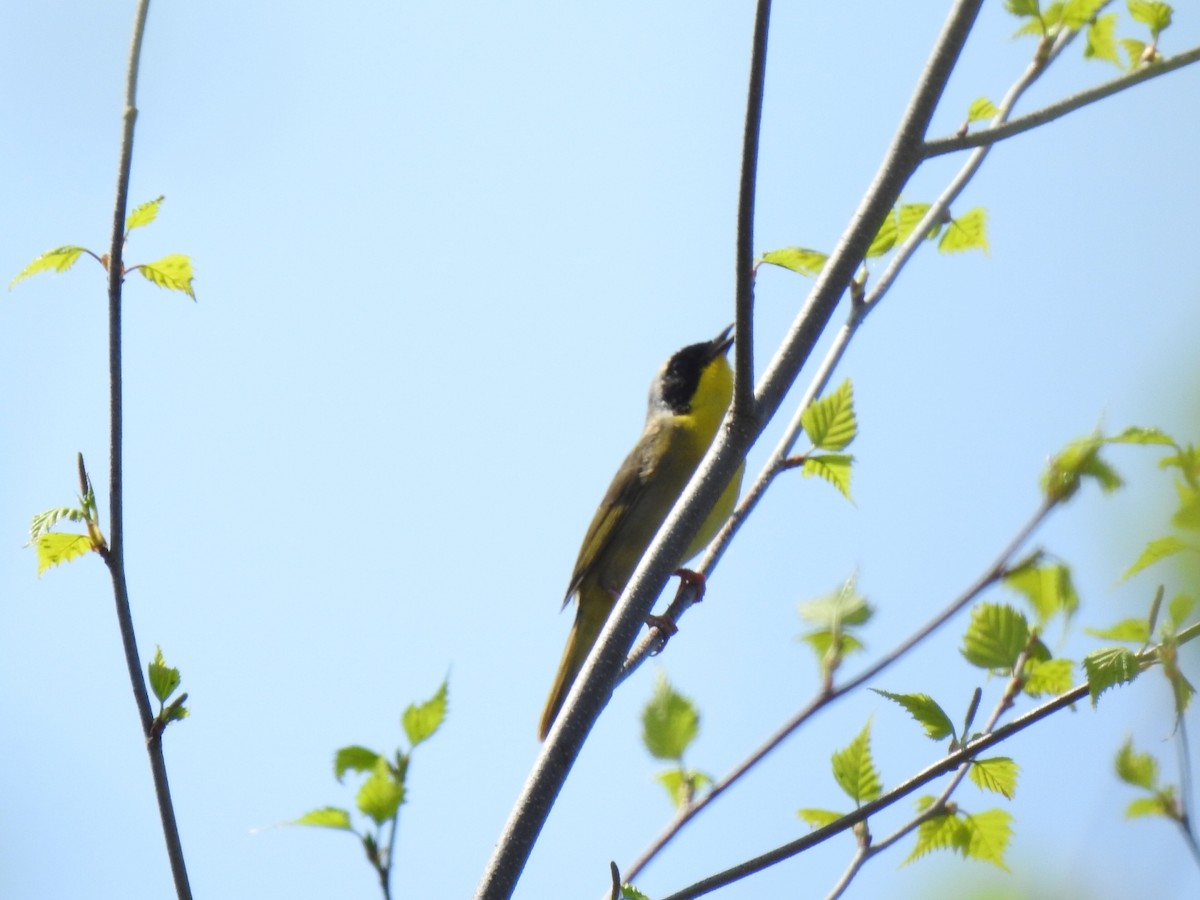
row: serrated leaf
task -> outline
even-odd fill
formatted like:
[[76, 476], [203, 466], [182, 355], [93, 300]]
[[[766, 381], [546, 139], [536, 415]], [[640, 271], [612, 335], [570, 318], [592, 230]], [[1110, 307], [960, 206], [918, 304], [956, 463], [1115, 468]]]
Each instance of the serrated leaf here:
[[911, 693], [899, 694], [876, 689], [871, 689], [876, 693], [898, 704], [908, 711], [915, 720], [923, 726], [926, 736], [933, 740], [941, 740], [954, 734], [953, 724], [942, 708], [928, 695], [921, 693]]
[[170, 254], [153, 262], [140, 264], [131, 269], [139, 272], [148, 280], [159, 287], [184, 293], [195, 301], [196, 297], [192, 286], [193, 272], [190, 257], [182, 254]]
[[857, 434], [857, 423], [853, 401], [853, 385], [847, 378], [835, 390], [826, 394], [812, 403], [801, 415], [801, 423], [809, 439], [817, 449], [827, 451], [841, 451], [853, 441]]
[[643, 742], [649, 752], [658, 759], [680, 761], [686, 749], [698, 734], [700, 720], [698, 711], [691, 700], [675, 691], [661, 672], [657, 679], [654, 693], [643, 709]]
[[850, 493], [850, 483], [854, 456], [846, 454], [823, 454], [806, 456], [801, 469], [802, 477], [819, 477], [831, 484], [848, 499], [853, 499]]
[[972, 781], [982, 789], [998, 793], [1011, 800], [1014, 796], [1019, 768], [1012, 759], [1004, 757], [975, 760], [968, 773]]
[[1114, 763], [1116, 773], [1123, 782], [1152, 791], [1158, 790], [1158, 762], [1151, 754], [1135, 752], [1131, 737], [1118, 750]]
[[32, 518], [30, 533], [30, 539], [26, 546], [32, 545], [41, 535], [49, 532], [58, 521], [65, 519], [76, 522], [84, 521], [85, 517], [83, 510], [75, 508], [59, 507], [39, 513]]
[[1159, 428], [1138, 426], [1130, 426], [1119, 433], [1106, 439], [1106, 443], [1121, 444], [1174, 446], [1176, 441]]
[[971, 622], [965, 635], [961, 652], [970, 663], [983, 669], [1011, 671], [1029, 640], [1028, 623], [1023, 615], [1008, 605], [984, 603], [977, 606], [972, 610]]
[[1148, 642], [1150, 637], [1148, 622], [1143, 619], [1130, 619], [1123, 620], [1108, 628], [1102, 629], [1084, 628], [1085, 633], [1103, 640], [1113, 640], [1127, 642], [1140, 645]]
[[[819, 659], [824, 659], [833, 649], [834, 632], [830, 630], [822, 630], [802, 634], [799, 639], [813, 648]], [[854, 652], [860, 652], [863, 648], [861, 641], [851, 634], [842, 631], [837, 634], [839, 642], [837, 657], [842, 658]]]
[[179, 686], [181, 677], [178, 669], [170, 667], [166, 664], [160, 647], [156, 647], [156, 652], [148, 667], [149, 680], [152, 693], [161, 703], [165, 703], [170, 696]]
[[981, 97], [972, 102], [968, 110], [968, 121], [973, 122], [986, 120], [989, 121], [999, 114], [999, 110], [987, 97]]
[[1194, 549], [1176, 536], [1165, 536], [1149, 542], [1139, 557], [1120, 578], [1122, 582], [1151, 565], [1185, 550]]
[[701, 791], [712, 783], [711, 777], [702, 772], [679, 768], [664, 771], [655, 776], [667, 791], [676, 809], [683, 809], [692, 804]]
[[1052, 459], [1042, 479], [1043, 490], [1050, 501], [1057, 503], [1065, 502], [1075, 494], [1084, 478], [1095, 479], [1105, 493], [1111, 492], [1122, 486], [1123, 482], [1115, 470], [1099, 457], [1099, 452], [1104, 441], [1098, 436], [1092, 436], [1071, 442], [1065, 449]]
[[160, 718], [166, 722], [179, 721], [190, 716], [190, 711], [184, 705], [189, 695], [186, 692], [163, 709]]
[[1005, 8], [1009, 13], [1019, 17], [1040, 17], [1039, 0], [1005, 0]]
[[1117, 17], [1114, 12], [1097, 17], [1087, 28], [1084, 56], [1086, 60], [1093, 58], [1110, 62], [1119, 67], [1123, 66], [1118, 52], [1115, 32]]
[[827, 628], [841, 628], [866, 624], [871, 619], [874, 610], [863, 596], [856, 592], [856, 578], [850, 577], [835, 591], [810, 601], [799, 604], [798, 611], [800, 617], [809, 623]]
[[1009, 572], [1003, 580], [1006, 585], [1026, 597], [1036, 613], [1038, 622], [1044, 624], [1061, 612], [1069, 622], [1079, 607], [1079, 599], [1073, 584], [1069, 567], [1062, 564], [1022, 566]]
[[950, 849], [964, 854], [969, 845], [971, 836], [958, 816], [949, 813], [925, 819], [918, 825], [916, 845], [903, 863], [907, 864], [931, 852], [941, 849]]
[[[927, 203], [909, 203], [899, 205], [896, 216], [897, 224], [896, 242], [900, 243], [905, 241], [924, 218], [932, 205]], [[925, 237], [926, 240], [933, 239], [940, 231], [942, 224], [949, 221], [949, 217], [944, 217], [943, 222], [935, 223]]]
[[1165, 802], [1163, 797], [1156, 795], [1136, 798], [1127, 805], [1125, 812], [1126, 818], [1134, 818], [1150, 816], [1170, 816], [1171, 812], [1169, 804]]
[[986, 210], [980, 207], [973, 209], [949, 222], [938, 244], [939, 251], [943, 253], [956, 253], [976, 249], [982, 250], [986, 254], [989, 249], [987, 238]]
[[989, 862], [1007, 872], [1008, 868], [1004, 861], [1004, 855], [1012, 836], [1012, 815], [1005, 810], [995, 809], [964, 817], [964, 824], [969, 835], [969, 843], [964, 855], [968, 858]]
[[19, 282], [32, 275], [46, 271], [64, 272], [70, 269], [77, 261], [81, 254], [87, 252], [86, 248], [66, 245], [58, 247], [43, 254], [27, 265], [9, 284], [9, 291]]
[[1071, 659], [1031, 660], [1026, 663], [1026, 677], [1022, 688], [1024, 693], [1032, 697], [1062, 694], [1071, 688], [1074, 669], [1074, 663]]
[[1066, 3], [1061, 5], [1061, 21], [1070, 28], [1078, 30], [1088, 23], [1104, 6], [1112, 0], [1070, 0]]
[[1187, 594], [1177, 594], [1168, 604], [1167, 626], [1172, 631], [1178, 631], [1188, 620], [1197, 606], [1197, 599]]
[[404, 786], [397, 781], [390, 766], [385, 758], [379, 757], [371, 773], [359, 791], [356, 800], [357, 808], [380, 826], [395, 815], [404, 799]]
[[[1127, 68], [1134, 69], [1149, 61], [1146, 57], [1148, 44], [1143, 41], [1131, 38], [1121, 38], [1118, 42], [1125, 53]], [[1152, 50], [1151, 56], [1156, 55]]]
[[128, 215], [125, 228], [126, 236], [132, 230], [149, 224], [157, 217], [159, 209], [165, 197], [160, 195], [158, 198], [138, 206]]
[[1171, 521], [1173, 525], [1179, 528], [1191, 531], [1200, 531], [1200, 492], [1185, 484], [1178, 484], [1179, 505], [1173, 515]]
[[360, 773], [373, 771], [383, 757], [374, 751], [358, 745], [351, 745], [339, 749], [335, 754], [334, 767], [335, 776], [340, 783], [343, 779], [345, 774], [348, 770]]
[[350, 817], [348, 811], [334, 807], [324, 807], [307, 813], [287, 824], [312, 826], [332, 828], [338, 830], [353, 831], [350, 822]]
[[819, 251], [798, 247], [790, 247], [764, 253], [761, 258], [761, 262], [779, 266], [808, 277], [815, 277], [822, 269], [829, 256]]
[[839, 819], [845, 814], [841, 813], [817, 808], [802, 808], [796, 811], [798, 816], [813, 829], [823, 827]]
[[873, 764], [870, 751], [870, 721], [846, 748], [834, 753], [832, 757], [833, 774], [837, 783], [857, 805], [874, 800], [880, 796], [882, 789], [879, 775]]
[[876, 258], [884, 255], [896, 245], [899, 231], [898, 224], [897, 209], [892, 209], [887, 215], [865, 253], [866, 258]]
[[1129, 0], [1127, 5], [1130, 14], [1133, 19], [1144, 24], [1151, 30], [1152, 38], [1156, 42], [1160, 33], [1171, 25], [1173, 10], [1169, 4], [1152, 0]]
[[649, 896], [643, 893], [630, 884], [626, 883], [621, 886], [621, 894], [622, 900], [650, 900]]
[[441, 726], [446, 716], [448, 695], [448, 681], [444, 680], [433, 697], [422, 704], [408, 706], [402, 716], [402, 725], [412, 748], [414, 748], [434, 734]]
[[1111, 687], [1121, 684], [1132, 682], [1139, 674], [1139, 667], [1135, 654], [1124, 648], [1108, 648], [1093, 652], [1084, 658], [1083, 663], [1088, 678], [1089, 690], [1093, 706], [1097, 704], [1099, 696]]
[[37, 575], [41, 575], [50, 567], [68, 562], [85, 554], [94, 549], [93, 540], [87, 535], [83, 535], [51, 532], [40, 535], [34, 543], [38, 564]]

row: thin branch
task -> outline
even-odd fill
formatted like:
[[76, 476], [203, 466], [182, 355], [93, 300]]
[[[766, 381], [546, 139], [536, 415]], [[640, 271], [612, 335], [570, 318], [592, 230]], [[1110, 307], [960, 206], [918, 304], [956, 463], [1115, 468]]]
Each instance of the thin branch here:
[[157, 729], [139, 658], [129, 599], [123, 552], [123, 426], [121, 318], [125, 224], [137, 109], [136, 100], [140, 55], [150, 0], [140, 0], [136, 10], [126, 78], [125, 108], [108, 264], [109, 286], [110, 464], [110, 523], [109, 551], [105, 558], [112, 579], [117, 618], [129, 676], [146, 742], [164, 836], [177, 896], [181, 900], [191, 900], [191, 891], [171, 797], [161, 742], [161, 729]]
[[771, 4], [770, 0], [758, 0], [752, 44], [749, 84], [744, 128], [737, 226], [736, 277], [735, 387], [733, 402], [733, 418], [753, 415], [753, 359], [754, 221], [758, 161]]
[[965, 135], [955, 135], [930, 140], [926, 143], [925, 154], [926, 159], [962, 150], [991, 145], [1048, 123], [1134, 86], [1194, 63], [1200, 60], [1200, 46], [1159, 62], [1147, 65], [1106, 82], [1078, 93], [1026, 115]]
[[1200, 866], [1200, 843], [1197, 839], [1195, 828], [1195, 820], [1191, 812], [1193, 801], [1192, 765], [1185, 718], [1181, 713], [1177, 720], [1180, 779], [1180, 806], [1178, 823], [1185, 841], [1197, 865]]
[[931, 621], [854, 678], [830, 690], [821, 692], [728, 774], [714, 783], [709, 791], [693, 805], [681, 811], [644, 853], [626, 869], [626, 879], [632, 881], [694, 817], [739, 780], [821, 709], [873, 679], [929, 637], [988, 588], [1000, 580], [1009, 569], [1013, 558], [1054, 507], [1048, 503], [1042, 506], [1018, 532], [988, 569], [958, 597]]

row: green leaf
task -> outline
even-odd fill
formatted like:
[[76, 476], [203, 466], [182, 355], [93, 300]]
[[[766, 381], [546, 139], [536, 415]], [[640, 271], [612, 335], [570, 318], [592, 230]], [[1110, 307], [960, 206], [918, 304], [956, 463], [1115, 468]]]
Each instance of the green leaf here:
[[976, 249], [982, 250], [986, 254], [989, 249], [987, 238], [986, 209], [977, 207], [958, 217], [951, 220], [938, 245], [939, 251], [943, 253], [956, 253]]
[[190, 711], [184, 705], [189, 695], [185, 692], [178, 698], [162, 710], [160, 717], [164, 722], [178, 721], [190, 716]]
[[1158, 787], [1158, 762], [1151, 754], [1135, 752], [1131, 738], [1128, 738], [1118, 751], [1115, 760], [1115, 769], [1118, 776], [1124, 783], [1143, 788], [1148, 791], [1155, 791]]
[[853, 441], [857, 433], [857, 424], [853, 402], [853, 389], [851, 381], [847, 378], [832, 392], [826, 394], [812, 403], [801, 415], [802, 426], [815, 447], [827, 451], [841, 451]]
[[41, 255], [26, 266], [9, 284], [9, 291], [19, 282], [31, 275], [46, 271], [64, 272], [70, 269], [76, 262], [81, 254], [88, 252], [86, 248], [75, 246], [61, 246]]
[[[1127, 68], [1133, 69], [1139, 67], [1145, 62], [1151, 61], [1147, 58], [1147, 42], [1131, 38], [1121, 38], [1118, 42], [1126, 54]], [[1152, 57], [1157, 55], [1156, 51], [1150, 51]]]
[[1010, 800], [1014, 797], [1019, 766], [1011, 759], [1004, 757], [975, 760], [968, 773], [972, 781], [982, 789], [1001, 794]]
[[1027, 598], [1037, 615], [1038, 622], [1044, 624], [1061, 611], [1069, 622], [1079, 607], [1079, 599], [1073, 584], [1069, 567], [1063, 564], [1047, 565], [1026, 565], [1010, 571], [1004, 578], [1005, 584]]
[[675, 691], [664, 676], [659, 672], [654, 693], [643, 710], [643, 741], [648, 751], [658, 759], [681, 761], [686, 749], [697, 736], [699, 729], [699, 713], [692, 701]]
[[1032, 697], [1062, 694], [1071, 688], [1074, 664], [1070, 659], [1055, 659], [1042, 661], [1031, 659], [1026, 664], [1026, 677], [1023, 687], [1023, 692]]
[[1188, 549], [1196, 549], [1174, 536], [1165, 536], [1149, 542], [1139, 557], [1120, 578], [1122, 581], [1141, 571], [1154, 563]]
[[1135, 818], [1149, 816], [1159, 816], [1172, 817], [1172, 806], [1165, 797], [1157, 795], [1136, 798], [1127, 805], [1125, 812], [1126, 818]]
[[1200, 531], [1200, 491], [1193, 489], [1190, 485], [1178, 484], [1177, 489], [1179, 496], [1179, 505], [1172, 517], [1172, 524], [1179, 528], [1191, 531]]
[[877, 689], [872, 689], [876, 693], [900, 705], [907, 710], [916, 721], [923, 726], [927, 737], [933, 740], [941, 740], [954, 734], [953, 724], [942, 708], [929, 695], [918, 693], [897, 694]]
[[897, 210], [893, 208], [884, 220], [864, 255], [868, 258], [876, 258], [884, 255], [896, 245], [899, 233]]
[[815, 808], [802, 808], [797, 811], [797, 815], [807, 824], [813, 828], [818, 828], [823, 827], [841, 818], [845, 814], [833, 811]]
[[1121, 477], [1098, 455], [1103, 441], [1098, 435], [1071, 442], [1063, 451], [1052, 459], [1042, 479], [1043, 490], [1048, 500], [1055, 503], [1062, 503], [1071, 498], [1078, 490], [1084, 478], [1091, 478], [1097, 481], [1104, 492], [1111, 492], [1122, 486]]
[[1040, 17], [1040, 12], [1038, 0], [1005, 0], [1005, 8], [1009, 13], [1019, 17]]
[[986, 97], [980, 97], [971, 103], [968, 112], [968, 121], [973, 122], [986, 120], [989, 121], [999, 114], [1000, 110]]
[[1025, 617], [1010, 606], [985, 603], [977, 606], [972, 610], [972, 618], [964, 639], [962, 650], [964, 657], [972, 664], [982, 669], [1011, 671], [1029, 640], [1029, 629]]
[[1197, 606], [1197, 599], [1189, 595], [1178, 594], [1168, 604], [1167, 626], [1172, 631], [1178, 631], [1188, 620]]
[[[932, 205], [927, 203], [909, 203], [900, 205], [897, 211], [897, 228], [896, 239], [897, 243], [904, 242], [925, 217]], [[925, 238], [930, 240], [939, 233], [942, 223], [935, 223]], [[943, 221], [950, 221], [946, 217]]]
[[353, 832], [350, 822], [350, 817], [348, 811], [334, 807], [323, 807], [309, 812], [287, 824], [324, 827]]
[[649, 896], [643, 893], [630, 884], [626, 883], [621, 886], [621, 892], [622, 900], [650, 900]]
[[93, 550], [94, 546], [92, 539], [87, 535], [60, 533], [51, 532], [40, 535], [34, 543], [38, 562], [37, 575], [41, 575], [50, 567], [68, 562]]
[[159, 209], [165, 197], [160, 195], [158, 198], [138, 206], [128, 215], [125, 228], [126, 236], [132, 230], [149, 224], [157, 217]]
[[1161, 429], [1150, 427], [1132, 426], [1127, 428], [1118, 434], [1108, 438], [1106, 442], [1114, 444], [1153, 445], [1168, 446], [1175, 446], [1176, 442]]
[[1121, 621], [1106, 629], [1083, 629], [1088, 634], [1104, 640], [1113, 640], [1127, 642], [1139, 645], [1147, 643], [1150, 638], [1149, 626], [1146, 620], [1129, 618]]
[[827, 254], [814, 250], [798, 247], [790, 247], [765, 253], [761, 258], [761, 262], [779, 266], [808, 277], [814, 277], [820, 272], [828, 258]]
[[182, 254], [171, 254], [155, 261], [134, 266], [131, 271], [137, 270], [148, 280], [157, 286], [187, 294], [192, 300], [197, 300], [192, 286], [193, 274], [190, 257]]
[[1153, 41], [1157, 42], [1159, 35], [1171, 25], [1173, 9], [1170, 5], [1164, 2], [1147, 2], [1147, 0], [1129, 0], [1128, 5], [1129, 13], [1133, 19], [1145, 25], [1150, 29]]
[[334, 768], [335, 776], [340, 783], [343, 779], [345, 774], [348, 770], [360, 773], [373, 771], [383, 757], [374, 751], [358, 745], [351, 745], [339, 749], [335, 755]]
[[905, 860], [904, 864], [911, 862], [933, 851], [941, 849], [949, 849], [965, 853], [970, 844], [971, 834], [958, 817], [947, 813], [926, 819], [920, 823], [917, 829], [917, 840], [913, 850]]
[[156, 647], [156, 651], [152, 661], [148, 664], [148, 673], [151, 690], [160, 703], [164, 703], [179, 686], [181, 677], [178, 669], [167, 666], [160, 647]]
[[828, 482], [838, 489], [846, 498], [852, 500], [849, 488], [854, 457], [847, 454], [823, 454], [805, 457], [801, 470], [802, 476], [807, 477], [817, 476]]
[[832, 757], [833, 774], [837, 783], [857, 805], [874, 800], [880, 796], [882, 789], [878, 773], [874, 766], [870, 751], [870, 721], [846, 748], [834, 753]]
[[1115, 13], [1110, 13], [1098, 17], [1088, 28], [1084, 55], [1085, 59], [1094, 58], [1110, 62], [1119, 67], [1123, 67], [1117, 48], [1115, 32], [1117, 17]]
[[1012, 815], [1005, 810], [993, 809], [981, 813], [965, 816], [964, 823], [969, 835], [969, 844], [964, 854], [967, 858], [971, 858], [992, 863], [1004, 871], [1009, 871], [1003, 857], [1012, 836]]
[[383, 757], [379, 757], [370, 775], [361, 788], [356, 798], [356, 803], [359, 810], [373, 820], [378, 827], [395, 816], [404, 798], [404, 786], [396, 778], [387, 760]]
[[64, 507], [60, 507], [37, 514], [33, 517], [30, 530], [30, 540], [26, 546], [30, 546], [42, 535], [49, 532], [58, 521], [65, 519], [76, 522], [84, 521], [86, 517], [84, 511], [80, 509]]
[[[810, 632], [800, 635], [799, 639], [813, 648], [819, 659], [823, 659], [834, 649], [833, 644], [835, 633], [830, 629]], [[854, 635], [843, 632], [837, 632], [838, 644], [836, 656], [840, 659], [854, 652], [860, 652], [864, 645]]]
[[668, 792], [676, 809], [683, 809], [691, 805], [701, 791], [712, 783], [711, 777], [702, 772], [681, 768], [676, 768], [659, 773], [656, 777]]
[[448, 680], [444, 680], [433, 697], [421, 705], [409, 705], [404, 712], [402, 718], [402, 725], [412, 748], [414, 748], [434, 734], [442, 724], [447, 713]]
[[871, 618], [874, 611], [865, 598], [856, 592], [856, 580], [852, 577], [843, 582], [837, 591], [799, 605], [798, 611], [801, 618], [812, 624], [828, 628], [840, 628], [866, 624]]
[[1108, 648], [1093, 652], [1084, 658], [1083, 663], [1088, 678], [1089, 690], [1093, 706], [1097, 704], [1099, 696], [1108, 689], [1117, 685], [1131, 682], [1139, 675], [1139, 667], [1135, 654], [1124, 648]]

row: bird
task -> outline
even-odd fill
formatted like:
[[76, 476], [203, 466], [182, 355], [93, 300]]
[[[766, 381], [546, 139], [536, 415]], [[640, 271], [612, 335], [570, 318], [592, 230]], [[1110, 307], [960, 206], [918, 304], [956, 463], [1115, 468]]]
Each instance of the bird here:
[[[726, 354], [734, 341], [732, 324], [709, 341], [692, 344], [676, 352], [662, 366], [652, 381], [644, 430], [615, 475], [586, 532], [562, 603], [565, 609], [573, 596], [577, 599], [576, 616], [539, 726], [538, 737], [544, 741], [602, 628], [640, 560], [711, 445], [731, 403], [734, 377]], [[742, 463], [677, 565], [681, 566], [706, 546], [731, 513], [739, 495], [744, 468]]]

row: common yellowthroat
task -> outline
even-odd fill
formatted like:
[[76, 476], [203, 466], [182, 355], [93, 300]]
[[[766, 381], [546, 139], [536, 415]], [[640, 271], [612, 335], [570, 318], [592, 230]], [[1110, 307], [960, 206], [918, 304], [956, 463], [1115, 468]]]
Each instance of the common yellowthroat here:
[[[731, 325], [710, 341], [690, 345], [673, 354], [656, 374], [650, 389], [647, 416], [643, 433], [617, 472], [586, 533], [570, 579], [563, 606], [575, 595], [578, 603], [576, 617], [539, 726], [539, 740], [544, 740], [605, 622], [638, 563], [709, 448], [731, 402], [733, 375], [726, 355], [733, 342]], [[681, 565], [705, 547], [732, 511], [739, 493], [744, 467], [743, 462], [677, 565]]]

